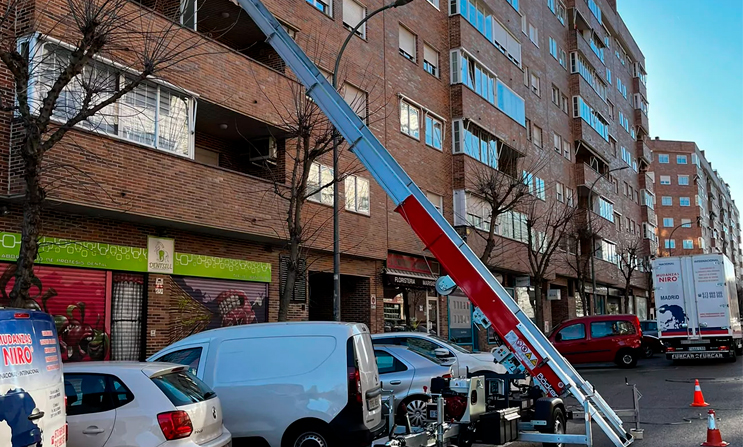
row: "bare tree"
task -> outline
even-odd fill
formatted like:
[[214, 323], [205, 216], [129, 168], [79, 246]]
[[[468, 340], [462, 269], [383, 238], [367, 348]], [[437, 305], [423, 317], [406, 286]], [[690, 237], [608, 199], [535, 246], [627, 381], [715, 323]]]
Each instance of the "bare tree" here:
[[628, 308], [631, 284], [635, 272], [643, 266], [645, 262], [646, 252], [641, 235], [635, 235], [627, 234], [620, 237], [619, 243], [616, 248], [616, 255], [618, 259], [619, 266], [619, 270], [624, 280], [624, 288], [623, 305], [626, 312]]
[[[575, 208], [557, 201], [544, 201], [536, 199], [530, 203], [526, 214], [527, 242], [527, 251], [529, 267], [535, 294], [532, 305], [535, 309], [535, 316], [538, 326], [542, 328], [544, 318], [543, 303], [544, 289], [546, 285], [546, 278], [553, 272], [555, 268], [552, 262], [553, 255], [560, 246], [569, 225], [572, 221], [576, 212]], [[537, 191], [537, 195], [544, 194]]]
[[568, 234], [562, 241], [565, 253], [564, 262], [568, 269], [574, 273], [577, 280], [577, 291], [582, 302], [583, 314], [588, 315], [592, 314], [591, 295], [586, 292], [586, 284], [591, 282], [591, 241], [595, 240], [601, 232], [603, 228], [603, 222], [593, 222], [590, 229], [585, 218], [585, 213], [576, 212], [572, 220], [567, 229]]
[[[189, 58], [197, 55], [198, 36], [182, 32], [179, 24], [167, 22], [149, 11], [125, 0], [63, 0], [63, 7], [35, 8], [33, 0], [10, 0], [0, 16], [0, 60], [13, 78], [13, 93], [3, 95], [0, 110], [15, 115], [15, 121], [22, 134], [17, 150], [20, 156], [25, 190], [23, 204], [22, 239], [13, 288], [10, 295], [13, 306], [21, 307], [30, 302], [29, 289], [35, 280], [34, 263], [38, 254], [43, 205], [50, 192], [68, 177], [92, 179], [81, 167], [70, 164], [49, 164], [46, 154], [64, 139], [78, 126], [97, 131], [112, 124], [111, 118], [115, 113], [121, 120], [132, 119], [143, 111], [136, 106], [126, 107], [121, 100], [154, 77], [162, 77]], [[62, 171], [56, 177], [49, 174], [51, 170]], [[57, 10], [66, 10], [66, 14], [58, 15]], [[54, 35], [55, 41], [45, 38]]]

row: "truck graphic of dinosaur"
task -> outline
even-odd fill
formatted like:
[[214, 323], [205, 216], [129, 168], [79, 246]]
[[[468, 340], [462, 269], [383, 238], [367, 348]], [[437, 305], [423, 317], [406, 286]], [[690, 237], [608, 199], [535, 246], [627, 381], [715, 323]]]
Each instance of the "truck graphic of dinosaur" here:
[[11, 447], [42, 447], [42, 438], [41, 431], [34, 421], [44, 415], [36, 409], [36, 404], [32, 396], [27, 392], [21, 388], [10, 389], [5, 395], [0, 395], [0, 422], [6, 422], [11, 430]]
[[676, 305], [662, 305], [658, 310], [658, 320], [660, 331], [674, 329], [683, 329], [682, 324], [686, 323], [686, 317], [683, 307]]

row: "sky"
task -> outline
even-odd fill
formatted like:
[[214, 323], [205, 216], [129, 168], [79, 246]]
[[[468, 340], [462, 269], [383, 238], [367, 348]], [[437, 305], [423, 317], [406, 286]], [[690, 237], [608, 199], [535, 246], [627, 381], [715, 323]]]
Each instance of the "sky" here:
[[743, 2], [737, 0], [617, 0], [619, 12], [643, 53], [646, 60], [650, 136], [671, 140], [694, 141], [729, 185], [738, 209], [743, 213]]

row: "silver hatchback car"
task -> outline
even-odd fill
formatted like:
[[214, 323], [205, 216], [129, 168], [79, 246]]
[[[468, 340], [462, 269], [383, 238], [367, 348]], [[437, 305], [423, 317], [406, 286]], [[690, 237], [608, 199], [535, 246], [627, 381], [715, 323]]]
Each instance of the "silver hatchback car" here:
[[402, 415], [406, 411], [412, 426], [424, 426], [426, 421], [426, 406], [429, 399], [427, 394], [430, 390], [432, 378], [452, 375], [452, 361], [444, 359], [439, 359], [425, 354], [427, 353], [412, 350], [405, 346], [383, 345], [375, 344], [374, 349], [379, 373], [383, 389], [394, 393], [394, 402], [397, 414]]

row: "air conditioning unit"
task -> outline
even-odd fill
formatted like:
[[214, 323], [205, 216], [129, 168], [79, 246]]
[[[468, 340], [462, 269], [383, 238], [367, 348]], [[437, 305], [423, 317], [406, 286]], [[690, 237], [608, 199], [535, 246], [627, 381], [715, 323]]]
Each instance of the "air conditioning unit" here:
[[268, 137], [249, 141], [250, 147], [249, 149], [250, 153], [250, 162], [266, 162], [275, 163], [277, 156], [277, 143], [275, 138], [271, 136]]

